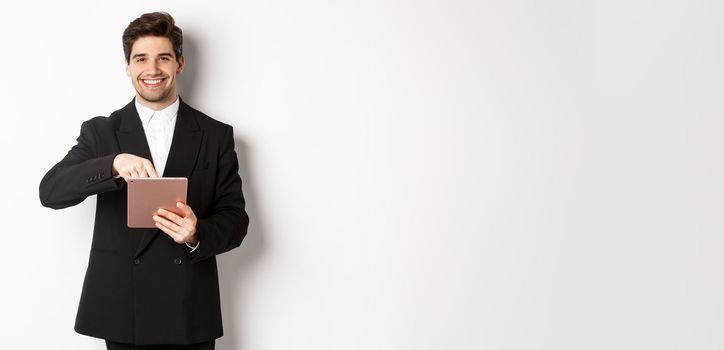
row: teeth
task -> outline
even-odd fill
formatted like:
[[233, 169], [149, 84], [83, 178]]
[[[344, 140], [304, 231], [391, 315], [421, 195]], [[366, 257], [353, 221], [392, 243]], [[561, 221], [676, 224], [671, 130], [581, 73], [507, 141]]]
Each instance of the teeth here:
[[156, 84], [160, 83], [161, 80], [159, 79], [155, 80], [143, 80], [144, 83], [149, 84]]

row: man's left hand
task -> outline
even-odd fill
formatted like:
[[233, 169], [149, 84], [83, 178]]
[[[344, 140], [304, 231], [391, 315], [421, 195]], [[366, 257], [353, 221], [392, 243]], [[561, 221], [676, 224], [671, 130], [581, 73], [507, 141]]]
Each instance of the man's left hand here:
[[177, 206], [182, 212], [184, 216], [183, 217], [164, 209], [159, 209], [156, 215], [153, 216], [156, 226], [171, 237], [176, 243], [181, 244], [187, 243], [194, 245], [199, 241], [197, 235], [196, 227], [197, 219], [190, 206], [187, 205], [181, 202], [177, 202]]

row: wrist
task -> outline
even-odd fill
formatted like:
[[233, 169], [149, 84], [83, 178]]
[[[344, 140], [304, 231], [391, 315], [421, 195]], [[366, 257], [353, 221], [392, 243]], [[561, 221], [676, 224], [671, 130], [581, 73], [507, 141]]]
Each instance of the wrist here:
[[199, 244], [199, 240], [195, 235], [193, 236], [185, 242], [188, 245], [193, 247]]
[[120, 154], [118, 154], [114, 156], [112, 163], [112, 167], [111, 172], [113, 176], [119, 175], [119, 173], [116, 168], [116, 160]]

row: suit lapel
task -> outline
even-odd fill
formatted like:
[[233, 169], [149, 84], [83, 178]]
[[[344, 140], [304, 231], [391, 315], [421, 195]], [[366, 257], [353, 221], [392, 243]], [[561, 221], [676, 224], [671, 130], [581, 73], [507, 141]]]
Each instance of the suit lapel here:
[[[164, 177], [189, 177], [196, 162], [202, 138], [202, 133], [196, 120], [195, 111], [180, 99], [176, 123], [166, 166], [163, 172]], [[136, 155], [151, 160], [152, 158], [140, 118], [135, 107], [135, 102], [131, 101], [122, 111], [121, 124], [116, 134], [122, 152]], [[138, 236], [131, 238], [136, 247], [134, 258], [138, 257], [153, 240], [161, 230], [153, 228], [151, 229], [140, 229], [140, 242]]]
[[195, 165], [200, 148], [202, 137], [202, 133], [196, 120], [195, 111], [181, 100], [180, 100], [177, 118], [167, 163], [163, 173], [165, 177], [189, 177]]
[[140, 118], [135, 106], [135, 102], [133, 100], [121, 110], [121, 117], [120, 126], [116, 133], [122, 153], [130, 153], [150, 160], [152, 159], [150, 151]]

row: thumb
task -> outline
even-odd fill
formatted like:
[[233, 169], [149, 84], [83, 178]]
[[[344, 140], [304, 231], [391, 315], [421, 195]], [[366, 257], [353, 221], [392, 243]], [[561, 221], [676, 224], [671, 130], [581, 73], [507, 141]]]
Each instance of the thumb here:
[[185, 217], [187, 217], [193, 214], [193, 212], [189, 206], [182, 202], [177, 202], [177, 207], [181, 209], [184, 214]]

